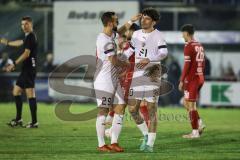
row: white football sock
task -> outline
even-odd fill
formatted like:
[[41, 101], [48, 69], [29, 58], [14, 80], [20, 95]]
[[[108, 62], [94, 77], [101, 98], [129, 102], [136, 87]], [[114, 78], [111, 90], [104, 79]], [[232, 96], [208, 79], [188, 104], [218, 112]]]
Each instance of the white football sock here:
[[193, 135], [199, 135], [199, 133], [198, 129], [193, 129], [192, 132]]
[[203, 125], [202, 119], [199, 119], [198, 122], [199, 127]]
[[140, 130], [144, 136], [147, 135], [148, 135], [148, 128], [145, 121], [141, 124], [137, 125]]
[[111, 144], [116, 143], [118, 142], [118, 138], [121, 132], [123, 123], [123, 115], [117, 114], [115, 113], [113, 118], [111, 130], [112, 134], [111, 135]]
[[148, 138], [147, 145], [151, 147], [153, 147], [156, 137], [156, 133], [151, 132], [149, 133], [148, 134]]
[[104, 138], [105, 134], [105, 122], [106, 116], [102, 115], [101, 115], [97, 117], [96, 124], [96, 128], [98, 140], [98, 146], [101, 147], [104, 145], [105, 145], [105, 142]]
[[112, 125], [109, 129], [109, 134], [111, 139], [112, 133]]

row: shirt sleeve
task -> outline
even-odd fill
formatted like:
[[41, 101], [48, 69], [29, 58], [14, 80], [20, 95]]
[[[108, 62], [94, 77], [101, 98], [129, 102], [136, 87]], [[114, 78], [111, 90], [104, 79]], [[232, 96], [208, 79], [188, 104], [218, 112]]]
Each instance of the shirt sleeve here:
[[160, 61], [166, 58], [168, 54], [168, 51], [166, 41], [163, 39], [162, 39], [158, 42], [158, 46], [156, 54], [152, 54], [148, 56], [150, 57], [148, 57], [150, 61]]
[[116, 46], [115, 45], [113, 42], [107, 41], [106, 42], [104, 46], [103, 45], [104, 54], [107, 56], [112, 56], [116, 54], [115, 51]]
[[136, 46], [135, 42], [136, 36], [136, 32], [134, 32], [132, 36], [131, 41], [129, 43], [129, 47], [125, 52], [124, 50], [124, 54], [129, 60], [129, 58], [135, 51], [135, 46]]
[[180, 81], [184, 81], [185, 79], [185, 78], [189, 72], [191, 63], [191, 48], [190, 46], [186, 46], [184, 49], [184, 65], [182, 73], [180, 80]]
[[130, 48], [132, 53], [135, 52], [136, 42], [136, 34], [138, 33], [134, 32], [131, 39], [130, 44], [129, 42]]
[[134, 52], [135, 51], [131, 48], [130, 41], [129, 44], [129, 48], [126, 49], [126, 51], [125, 49], [123, 53], [126, 58], [129, 59], [129, 58]]

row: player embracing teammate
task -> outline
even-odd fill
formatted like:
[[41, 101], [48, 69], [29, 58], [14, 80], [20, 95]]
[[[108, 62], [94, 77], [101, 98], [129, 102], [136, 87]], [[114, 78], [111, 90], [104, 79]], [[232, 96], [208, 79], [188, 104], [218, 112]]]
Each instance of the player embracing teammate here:
[[[98, 35], [96, 44], [97, 48], [96, 57], [97, 55], [97, 61], [96, 72], [94, 78], [94, 85], [95, 93], [97, 101], [98, 109], [98, 113], [96, 122], [96, 126], [98, 141], [98, 150], [104, 152], [114, 151], [117, 152], [123, 152], [123, 148], [119, 146], [118, 142], [118, 138], [121, 132], [123, 120], [124, 111], [125, 111], [126, 104], [124, 100], [123, 92], [119, 80], [119, 68], [125, 68], [129, 66], [129, 62], [119, 59], [117, 53], [117, 46], [115, 42], [116, 32], [120, 33], [125, 30], [129, 29], [133, 22], [138, 20], [140, 18], [140, 14], [135, 16], [128, 22], [124, 24], [121, 28], [117, 29], [118, 23], [118, 18], [115, 12], [106, 12], [102, 15], [101, 19], [104, 27], [103, 32]], [[105, 134], [106, 117], [111, 107], [113, 108], [114, 114], [112, 123], [111, 144], [106, 146], [104, 138]]]
[[[140, 150], [146, 152], [153, 152], [153, 148], [156, 137], [157, 125], [157, 105], [159, 94], [160, 82], [154, 80], [148, 76], [147, 71], [152, 67], [156, 65], [160, 65], [160, 61], [166, 58], [168, 53], [167, 46], [164, 38], [161, 32], [153, 27], [159, 22], [160, 16], [156, 10], [152, 8], [147, 8], [142, 11], [141, 24], [141, 29], [134, 32], [131, 41], [130, 45], [131, 49], [128, 56], [131, 56], [132, 53], [135, 53], [135, 64], [132, 82], [129, 90], [128, 107], [129, 111], [138, 127], [144, 137], [142, 144], [140, 146]], [[142, 101], [146, 101], [149, 115], [149, 128], [146, 123], [139, 113], [140, 105]], [[155, 77], [158, 79], [159, 77]]]

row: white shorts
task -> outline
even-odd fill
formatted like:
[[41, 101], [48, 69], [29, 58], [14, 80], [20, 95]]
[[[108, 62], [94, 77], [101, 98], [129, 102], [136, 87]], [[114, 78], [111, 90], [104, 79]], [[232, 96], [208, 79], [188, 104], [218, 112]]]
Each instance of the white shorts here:
[[98, 107], [105, 107], [107, 108], [112, 107], [113, 104], [125, 104], [124, 98], [123, 91], [121, 87], [119, 81], [115, 86], [111, 83], [101, 82], [94, 82], [94, 87], [97, 103]]
[[140, 86], [131, 86], [129, 90], [129, 95], [128, 99], [131, 99], [144, 100], [151, 103], [157, 103], [159, 98], [159, 88], [158, 86], [148, 85], [142, 85]]

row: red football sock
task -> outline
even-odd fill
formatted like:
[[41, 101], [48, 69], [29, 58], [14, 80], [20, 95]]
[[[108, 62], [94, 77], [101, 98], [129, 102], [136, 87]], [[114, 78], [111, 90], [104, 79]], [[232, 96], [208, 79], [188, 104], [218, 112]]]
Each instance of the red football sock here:
[[143, 116], [143, 118], [147, 125], [148, 126], [150, 122], [149, 121], [149, 117], [148, 110], [146, 105], [142, 106], [140, 106], [140, 111]]
[[189, 112], [189, 115], [191, 123], [192, 129], [198, 129], [198, 116], [199, 118], [198, 113], [196, 110], [193, 110]]
[[110, 111], [108, 114], [112, 117], [114, 117], [114, 111]]

